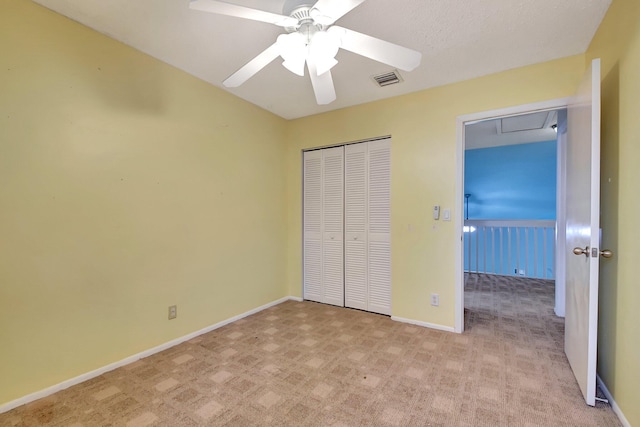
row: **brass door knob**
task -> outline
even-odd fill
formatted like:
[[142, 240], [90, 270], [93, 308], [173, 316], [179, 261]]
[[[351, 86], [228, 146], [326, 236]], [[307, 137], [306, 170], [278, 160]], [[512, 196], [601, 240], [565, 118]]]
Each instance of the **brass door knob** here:
[[600, 256], [602, 256], [604, 258], [610, 258], [613, 256], [613, 252], [612, 251], [607, 249], [608, 250], [601, 250], [600, 252]]
[[573, 249], [573, 253], [576, 255], [584, 255], [588, 257], [589, 253], [589, 248], [588, 246], [584, 248], [576, 247]]

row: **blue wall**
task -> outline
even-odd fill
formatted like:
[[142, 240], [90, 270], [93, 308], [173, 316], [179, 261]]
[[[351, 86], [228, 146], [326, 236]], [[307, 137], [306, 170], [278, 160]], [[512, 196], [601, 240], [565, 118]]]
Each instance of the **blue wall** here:
[[465, 169], [464, 192], [470, 195], [468, 209], [469, 219], [548, 219], [552, 220], [556, 218], [556, 166], [557, 162], [556, 141], [541, 142], [470, 150], [465, 151]]

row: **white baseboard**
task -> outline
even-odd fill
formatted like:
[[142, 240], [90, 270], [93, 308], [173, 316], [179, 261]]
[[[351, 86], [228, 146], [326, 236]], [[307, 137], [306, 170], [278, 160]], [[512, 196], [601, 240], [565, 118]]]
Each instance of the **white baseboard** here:
[[403, 318], [395, 316], [391, 316], [392, 320], [400, 322], [419, 326], [439, 330], [449, 332], [455, 332], [455, 329], [452, 327], [435, 324], [430, 323], [411, 319]]
[[622, 411], [613, 398], [610, 392], [598, 374], [596, 377], [599, 386], [605, 395], [614, 412], [618, 417], [624, 427], [631, 427], [631, 423], [627, 420]]
[[0, 414], [7, 412], [17, 407], [51, 395], [57, 392], [99, 376], [105, 373], [134, 362], [138, 360], [160, 352], [189, 340], [256, 313], [289, 300], [302, 301], [302, 298], [290, 296], [279, 299], [246, 312], [222, 321], [208, 327], [178, 338], [110, 364], [89, 372], [80, 375], [44, 389], [27, 395], [0, 405]]

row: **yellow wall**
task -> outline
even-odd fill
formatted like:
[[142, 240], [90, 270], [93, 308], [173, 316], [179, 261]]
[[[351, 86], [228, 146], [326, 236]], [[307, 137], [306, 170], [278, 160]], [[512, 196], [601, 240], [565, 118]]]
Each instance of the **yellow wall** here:
[[[25, 0], [1, 1], [0, 7], [0, 405], [285, 296], [286, 194], [285, 129], [286, 121], [132, 49]], [[167, 306], [178, 304], [178, 319], [167, 321]]]
[[[455, 321], [455, 237], [454, 222], [434, 221], [431, 213], [432, 205], [453, 209], [455, 204], [456, 160], [456, 118], [461, 115], [569, 96], [574, 92], [584, 71], [584, 55], [579, 55], [377, 102], [292, 121], [288, 127], [288, 168], [289, 242], [287, 278], [290, 295], [301, 295], [301, 150], [384, 135], [392, 135], [392, 315], [453, 328]], [[440, 307], [433, 307], [428, 303], [431, 292], [440, 294]]]
[[[0, 4], [0, 302], [0, 405], [290, 294], [301, 295], [301, 149], [392, 134], [393, 315], [450, 327], [454, 326], [455, 223], [431, 220], [431, 205], [454, 209], [456, 169], [456, 116], [572, 95], [586, 66], [584, 54], [291, 122], [287, 122], [175, 69], [24, 0], [10, 0]], [[631, 304], [640, 300], [633, 267], [635, 240], [635, 214], [640, 207], [634, 186], [639, 182], [639, 86], [634, 71], [640, 68], [640, 5], [634, 0], [615, 0], [586, 57], [603, 57], [603, 220], [606, 244], [617, 254], [603, 269], [599, 371], [632, 425], [640, 423], [635, 397], [640, 394], [640, 342]], [[178, 304], [178, 319], [168, 322], [165, 311], [170, 304]], [[440, 308], [428, 305], [430, 293], [440, 293]]]
[[638, 214], [640, 207], [638, 188], [640, 181], [640, 78], [640, 3], [636, 0], [614, 0], [587, 53], [587, 60], [598, 57], [602, 59], [603, 74], [602, 89], [602, 167], [601, 202], [603, 237], [602, 246], [613, 250], [614, 258], [601, 262], [601, 271], [598, 372], [631, 425], [640, 427], [640, 407], [638, 403], [640, 392], [640, 329], [638, 325], [637, 305], [640, 301], [640, 289], [636, 264], [640, 255], [638, 248]]

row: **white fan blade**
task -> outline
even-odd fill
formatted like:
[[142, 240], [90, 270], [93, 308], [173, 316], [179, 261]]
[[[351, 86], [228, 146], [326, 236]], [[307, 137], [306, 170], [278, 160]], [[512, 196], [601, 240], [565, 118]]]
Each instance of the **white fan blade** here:
[[366, 0], [318, 0], [311, 10], [312, 16], [317, 23], [324, 25], [331, 25], [343, 16], [365, 1]]
[[227, 87], [237, 87], [245, 82], [263, 68], [280, 56], [280, 50], [276, 43], [275, 43], [269, 47], [241, 68], [229, 77], [222, 84]]
[[414, 50], [354, 31], [333, 25], [328, 31], [337, 33], [340, 37], [342, 42], [341, 47], [352, 52], [405, 71], [411, 71], [420, 65], [422, 54]]
[[331, 72], [328, 71], [318, 76], [316, 64], [311, 60], [307, 60], [307, 65], [317, 103], [320, 105], [325, 105], [331, 103], [336, 99], [336, 95]]
[[283, 27], [295, 27], [299, 24], [297, 19], [286, 16], [250, 8], [215, 0], [191, 0], [189, 5], [190, 9], [208, 12], [247, 19], [269, 23]]

